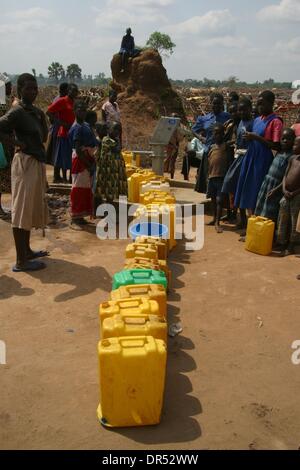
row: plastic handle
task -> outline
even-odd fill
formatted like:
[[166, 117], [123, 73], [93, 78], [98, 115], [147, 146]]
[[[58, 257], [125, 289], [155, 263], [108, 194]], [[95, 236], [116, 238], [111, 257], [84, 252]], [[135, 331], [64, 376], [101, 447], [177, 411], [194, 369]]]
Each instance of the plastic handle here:
[[127, 325], [131, 325], [144, 326], [149, 320], [150, 319], [146, 316], [142, 317], [142, 316], [137, 317], [131, 316], [131, 317], [129, 316], [124, 318], [124, 323]]
[[147, 338], [145, 337], [146, 338], [127, 339], [122, 339], [120, 340], [120, 344], [122, 347], [127, 349], [132, 348], [140, 348], [144, 347], [147, 342]]
[[128, 291], [130, 294], [131, 295], [147, 295], [148, 293], [148, 289], [143, 287], [141, 288], [136, 287], [132, 288], [129, 288]]

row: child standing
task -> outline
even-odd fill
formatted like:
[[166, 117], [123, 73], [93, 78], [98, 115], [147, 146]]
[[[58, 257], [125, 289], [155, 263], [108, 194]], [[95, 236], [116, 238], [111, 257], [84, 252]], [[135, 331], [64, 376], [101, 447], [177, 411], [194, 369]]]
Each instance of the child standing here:
[[259, 193], [258, 200], [255, 212], [255, 215], [262, 216], [277, 222], [279, 213], [280, 201], [282, 198], [282, 183], [289, 161], [293, 154], [293, 148], [295, 140], [295, 134], [293, 130], [289, 128], [285, 128], [283, 134], [281, 145], [281, 152], [278, 152], [274, 159], [272, 164], [265, 178]]
[[211, 148], [208, 155], [208, 188], [207, 197], [212, 199], [214, 214], [214, 219], [207, 225], [214, 225], [218, 234], [224, 232], [220, 226], [220, 222], [222, 214], [223, 204], [223, 200], [222, 189], [225, 176], [232, 162], [232, 149], [230, 143], [225, 143], [225, 132], [224, 125], [218, 123], [213, 126], [213, 136], [215, 143]]
[[283, 190], [284, 196], [280, 203], [280, 209], [278, 223], [278, 230], [277, 239], [278, 245], [282, 247], [283, 251], [282, 254], [287, 256], [294, 253], [294, 247], [300, 243], [300, 234], [297, 230], [297, 225], [300, 207], [300, 137], [297, 137], [293, 149], [294, 155], [290, 160], [283, 182]]
[[93, 197], [92, 188], [93, 176], [95, 169], [95, 154], [98, 144], [97, 140], [90, 126], [85, 121], [87, 110], [86, 104], [82, 101], [78, 101], [75, 105], [76, 122], [72, 127], [69, 133], [69, 138], [71, 142], [73, 151], [72, 158], [72, 180], [71, 203], [71, 213], [72, 219], [71, 228], [75, 230], [82, 230], [82, 226], [89, 223], [83, 218], [87, 216], [93, 216]]

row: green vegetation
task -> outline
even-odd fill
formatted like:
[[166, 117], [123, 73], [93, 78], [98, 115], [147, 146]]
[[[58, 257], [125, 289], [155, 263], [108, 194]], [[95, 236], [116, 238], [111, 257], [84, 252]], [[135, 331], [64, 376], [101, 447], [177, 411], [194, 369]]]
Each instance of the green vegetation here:
[[146, 44], [146, 46], [152, 48], [156, 50], [162, 55], [166, 57], [168, 57], [174, 53], [174, 50], [176, 46], [172, 41], [169, 35], [161, 33], [156, 31], [156, 32], [152, 33]]
[[279, 88], [290, 89], [292, 85], [292, 82], [277, 82], [271, 78], [262, 82], [249, 83], [241, 81], [239, 81], [237, 77], [230, 77], [226, 80], [216, 80], [205, 78], [202, 80], [191, 79], [181, 80], [170, 80], [174, 86], [189, 88], [209, 88], [213, 87], [217, 88], [221, 87], [236, 88], [255, 88], [262, 87], [266, 89]]

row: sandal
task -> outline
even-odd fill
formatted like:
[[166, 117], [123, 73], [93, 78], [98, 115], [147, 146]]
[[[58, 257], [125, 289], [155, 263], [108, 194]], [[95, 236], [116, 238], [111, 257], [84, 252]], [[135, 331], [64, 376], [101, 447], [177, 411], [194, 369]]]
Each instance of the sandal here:
[[22, 267], [18, 267], [16, 264], [12, 269], [12, 271], [16, 273], [25, 272], [32, 272], [42, 270], [46, 268], [46, 266], [44, 263], [37, 261], [28, 261]]
[[40, 251], [32, 251], [30, 255], [28, 256], [28, 260], [32, 260], [45, 257], [49, 257], [50, 255], [51, 254], [47, 251], [42, 250]]

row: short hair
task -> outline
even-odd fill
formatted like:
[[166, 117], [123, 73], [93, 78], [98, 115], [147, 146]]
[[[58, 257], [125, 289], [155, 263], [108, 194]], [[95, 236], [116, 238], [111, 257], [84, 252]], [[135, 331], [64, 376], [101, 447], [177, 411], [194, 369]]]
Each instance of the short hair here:
[[87, 109], [87, 103], [82, 99], [79, 99], [75, 100], [74, 106], [74, 110], [77, 111], [79, 108], [84, 107]]
[[211, 101], [212, 103], [214, 99], [218, 99], [219, 100], [223, 103], [224, 103], [224, 97], [222, 93], [213, 93], [211, 96]]
[[235, 91], [233, 91], [229, 93], [229, 98], [231, 98], [231, 100], [238, 101], [239, 101], [240, 98], [238, 93]]
[[68, 83], [68, 91], [69, 93], [72, 89], [76, 89], [79, 90], [78, 85], [74, 83], [70, 83], [69, 85]]
[[110, 89], [109, 93], [109, 97], [117, 96], [118, 95], [116, 91], [117, 90], [111, 89]]
[[32, 81], [37, 83], [36, 77], [32, 76], [34, 75], [28, 73], [24, 73], [19, 76], [17, 82], [17, 89], [18, 97], [21, 98], [21, 91], [25, 85], [27, 81]]
[[130, 33], [131, 34], [132, 33], [132, 29], [130, 27], [126, 29], [126, 33]]
[[294, 139], [296, 138], [296, 134], [294, 130], [295, 129], [293, 129], [289, 127], [285, 127], [283, 130], [283, 133], [286, 132], [290, 134], [291, 134], [291, 135]]
[[62, 93], [67, 93], [69, 88], [69, 84], [65, 82], [63, 83], [61, 83], [59, 87], [59, 92]]
[[273, 105], [274, 105], [275, 101], [276, 98], [274, 93], [273, 92], [269, 90], [265, 90], [259, 94], [259, 97], [261, 97], [268, 102]]
[[215, 130], [219, 130], [223, 132], [223, 133], [225, 132], [225, 128], [223, 124], [218, 122], [214, 124], [213, 127], [214, 132]]

